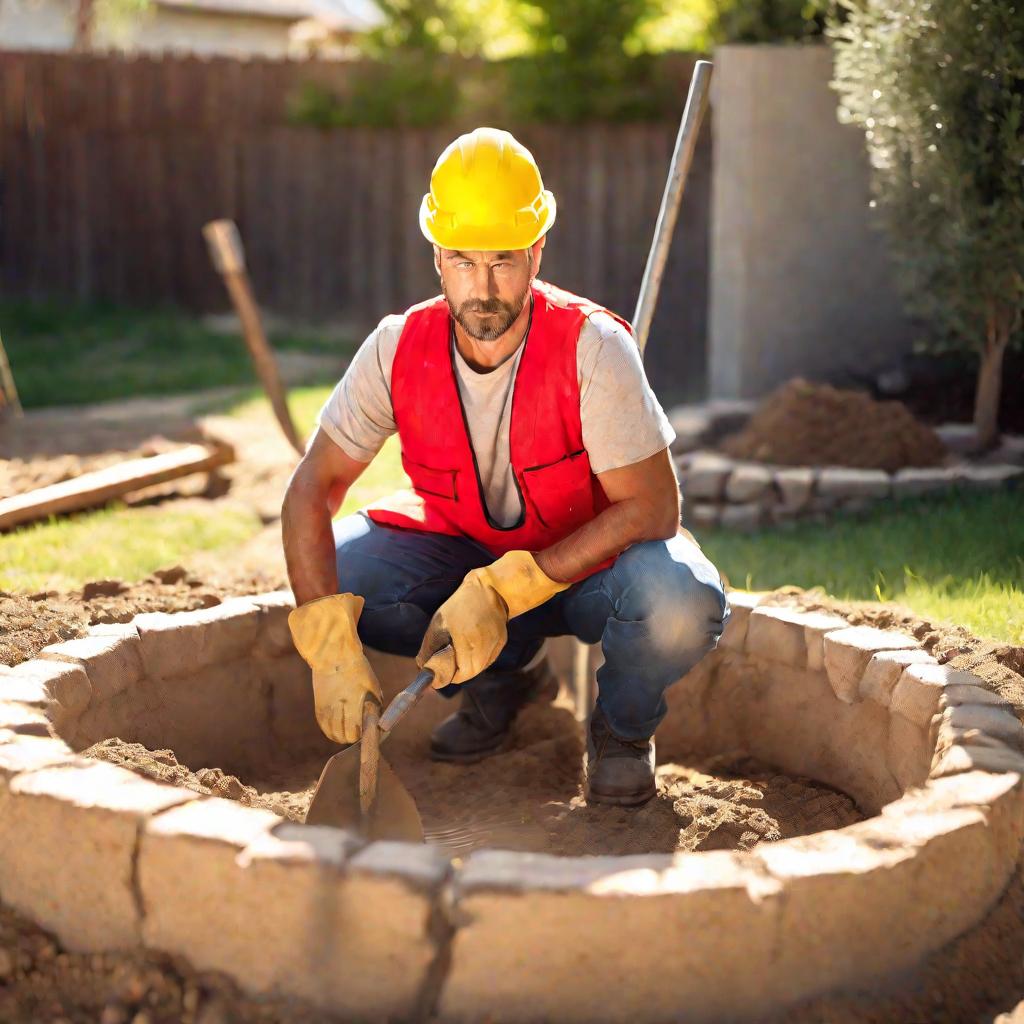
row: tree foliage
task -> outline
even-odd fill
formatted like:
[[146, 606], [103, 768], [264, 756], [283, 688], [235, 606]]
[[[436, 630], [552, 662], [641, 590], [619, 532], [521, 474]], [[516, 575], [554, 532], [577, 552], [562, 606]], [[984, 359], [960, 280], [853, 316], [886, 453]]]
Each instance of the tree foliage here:
[[825, 29], [831, 0], [719, 0], [711, 34], [720, 42], [747, 43], [765, 43], [803, 40], [821, 36]]
[[840, 95], [840, 119], [863, 127], [871, 162], [874, 200], [882, 212], [909, 307], [929, 320], [949, 344], [976, 347], [983, 355], [975, 420], [984, 441], [993, 439], [1002, 353], [1019, 328], [1024, 289], [1024, 6], [1019, 0], [844, 0], [849, 17], [831, 29], [836, 55], [835, 87]]

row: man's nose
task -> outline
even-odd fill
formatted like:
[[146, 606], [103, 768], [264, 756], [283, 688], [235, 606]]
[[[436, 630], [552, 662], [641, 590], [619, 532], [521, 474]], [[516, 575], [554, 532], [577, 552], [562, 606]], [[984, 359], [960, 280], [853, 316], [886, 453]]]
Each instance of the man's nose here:
[[490, 267], [485, 265], [476, 268], [473, 275], [472, 288], [472, 299], [484, 302], [497, 296], [497, 290], [495, 276]]

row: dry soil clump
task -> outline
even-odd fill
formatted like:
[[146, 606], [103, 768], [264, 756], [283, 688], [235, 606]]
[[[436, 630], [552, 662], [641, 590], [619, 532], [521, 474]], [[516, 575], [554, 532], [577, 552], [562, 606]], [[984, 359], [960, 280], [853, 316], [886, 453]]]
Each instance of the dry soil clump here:
[[741, 431], [724, 439], [720, 446], [725, 453], [736, 458], [785, 465], [828, 465], [880, 469], [892, 472], [904, 467], [934, 466], [942, 463], [947, 453], [943, 443], [931, 428], [918, 421], [902, 403], [895, 401], [878, 401], [865, 393], [794, 379], [767, 397]]

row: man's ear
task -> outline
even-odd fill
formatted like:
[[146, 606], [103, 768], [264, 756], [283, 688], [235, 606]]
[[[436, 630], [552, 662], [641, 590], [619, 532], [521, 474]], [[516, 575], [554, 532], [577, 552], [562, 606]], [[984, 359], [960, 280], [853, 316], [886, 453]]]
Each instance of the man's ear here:
[[542, 251], [546, 242], [546, 234], [531, 246], [532, 262], [532, 275], [531, 280], [538, 275], [542, 260]]
[[433, 257], [435, 269], [439, 277], [441, 276], [440, 255], [440, 248], [435, 244], [432, 245], [433, 253]]

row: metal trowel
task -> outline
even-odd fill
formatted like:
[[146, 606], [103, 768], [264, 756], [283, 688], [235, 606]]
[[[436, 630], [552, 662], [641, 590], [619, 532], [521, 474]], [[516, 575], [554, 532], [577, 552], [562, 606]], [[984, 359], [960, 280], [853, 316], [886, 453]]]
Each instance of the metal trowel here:
[[361, 739], [328, 760], [320, 776], [305, 818], [307, 824], [328, 825], [356, 830], [368, 838], [424, 842], [422, 822], [412, 797], [386, 760], [380, 758], [380, 747], [397, 724], [419, 701], [430, 687], [434, 678], [433, 670], [425, 669], [419, 673], [410, 685], [396, 695], [382, 714], [374, 699], [364, 702]]

